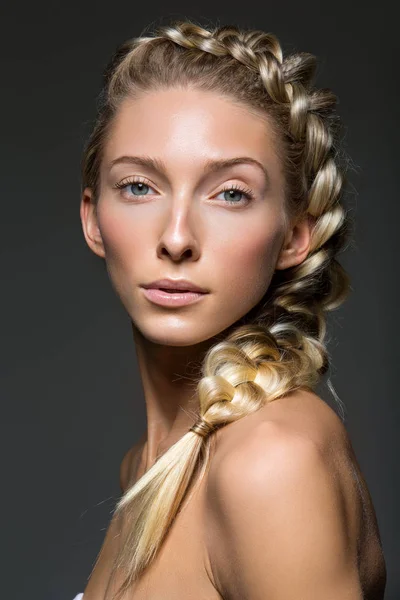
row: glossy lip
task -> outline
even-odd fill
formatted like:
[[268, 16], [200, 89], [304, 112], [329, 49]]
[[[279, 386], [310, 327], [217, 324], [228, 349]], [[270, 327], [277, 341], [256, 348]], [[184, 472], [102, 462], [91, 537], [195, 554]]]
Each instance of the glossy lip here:
[[159, 290], [163, 289], [174, 290], [201, 293], [203, 294], [209, 291], [196, 285], [189, 280], [181, 279], [169, 279], [167, 278], [154, 281], [148, 284], [143, 284], [142, 287], [146, 289], [150, 289], [150, 288]]
[[176, 292], [176, 293], [164, 291], [156, 288], [146, 288], [142, 286], [143, 292], [147, 299], [153, 303], [161, 306], [174, 307], [184, 306], [196, 302], [207, 295], [206, 293], [202, 293], [189, 291]]

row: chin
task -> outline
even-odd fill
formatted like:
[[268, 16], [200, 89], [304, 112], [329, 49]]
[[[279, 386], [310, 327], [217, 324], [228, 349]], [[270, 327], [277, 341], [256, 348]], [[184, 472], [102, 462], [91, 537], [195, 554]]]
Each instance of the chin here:
[[193, 335], [193, 331], [187, 331], [183, 330], [174, 332], [170, 331], [169, 332], [165, 331], [164, 333], [160, 331], [154, 332], [149, 332], [141, 329], [141, 333], [144, 338], [151, 342], [162, 346], [181, 347], [188, 347], [197, 345], [211, 338], [215, 334], [204, 332], [203, 334]]
[[210, 327], [209, 319], [189, 319], [186, 321], [179, 317], [175, 317], [167, 323], [166, 321], [162, 322], [153, 316], [148, 319], [139, 321], [132, 319], [132, 326], [139, 334], [143, 338], [151, 343], [163, 346], [180, 347], [188, 347], [197, 345], [210, 340], [224, 330], [217, 327]]

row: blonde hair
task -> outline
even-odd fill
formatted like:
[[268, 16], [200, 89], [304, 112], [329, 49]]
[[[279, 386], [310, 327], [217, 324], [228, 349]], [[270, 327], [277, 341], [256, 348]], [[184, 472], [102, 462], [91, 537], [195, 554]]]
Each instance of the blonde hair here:
[[300, 265], [275, 272], [267, 292], [261, 302], [228, 330], [206, 354], [197, 386], [199, 405], [196, 424], [155, 463], [119, 500], [114, 512], [126, 521], [127, 533], [113, 564], [113, 573], [122, 568], [125, 577], [115, 597], [119, 598], [154, 560], [194, 480], [201, 481], [209, 465], [212, 431], [258, 410], [263, 405], [299, 388], [313, 388], [330, 367], [330, 358], [325, 344], [326, 326], [325, 313], [338, 307], [347, 296], [350, 288], [348, 275], [335, 257], [344, 248], [348, 235], [349, 216], [343, 205], [344, 167], [339, 149], [339, 120], [334, 111], [337, 98], [329, 89], [315, 89], [312, 84], [316, 65], [315, 57], [307, 53], [294, 53], [284, 58], [279, 42], [273, 34], [257, 30], [244, 31], [235, 26], [216, 27], [210, 31], [193, 23], [179, 21], [158, 28], [154, 35], [134, 38], [122, 44], [116, 51], [104, 73], [104, 85], [99, 97], [97, 121], [85, 149], [82, 166], [82, 187], [92, 187], [96, 203], [100, 187], [99, 175], [104, 145], [112, 130], [113, 119], [122, 101], [145, 91], [180, 86], [216, 91], [264, 116], [272, 126], [277, 149], [284, 168], [286, 209], [290, 215], [308, 215], [314, 221], [309, 254]]

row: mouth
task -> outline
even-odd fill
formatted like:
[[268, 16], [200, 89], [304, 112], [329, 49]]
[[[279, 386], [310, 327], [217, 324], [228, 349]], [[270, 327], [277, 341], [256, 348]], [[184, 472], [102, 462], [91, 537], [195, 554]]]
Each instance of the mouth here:
[[149, 301], [160, 306], [171, 307], [176, 307], [183, 306], [194, 303], [207, 296], [207, 293], [188, 290], [181, 290], [165, 288], [150, 288], [142, 288], [145, 296]]
[[168, 293], [174, 294], [187, 293], [191, 293], [191, 292], [204, 294], [209, 292], [209, 290], [201, 287], [191, 281], [184, 279], [177, 279], [166, 278], [162, 279], [156, 280], [150, 283], [141, 285], [147, 289], [157, 289], [163, 292]]

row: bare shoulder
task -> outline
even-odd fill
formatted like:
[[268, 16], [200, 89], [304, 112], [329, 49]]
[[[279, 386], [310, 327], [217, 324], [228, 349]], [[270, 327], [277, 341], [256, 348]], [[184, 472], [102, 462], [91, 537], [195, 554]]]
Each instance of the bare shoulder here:
[[231, 599], [247, 597], [276, 599], [306, 597], [311, 599], [310, 589], [315, 590], [315, 598], [335, 598], [362, 599], [363, 584], [359, 561], [359, 554], [363, 528], [363, 504], [354, 471], [351, 444], [343, 423], [333, 410], [314, 393], [301, 390], [265, 406], [259, 411], [226, 428], [225, 437], [221, 429], [209, 475], [208, 490], [209, 524], [208, 543], [214, 578], [223, 596]]
[[[334, 478], [337, 485], [344, 485], [346, 466], [351, 459], [351, 444], [346, 428], [336, 413], [316, 394], [309, 391], [299, 390], [268, 404], [255, 413], [220, 430], [210, 476], [210, 485], [228, 486], [228, 490], [220, 489], [223, 493], [228, 492], [232, 481], [239, 485], [241, 478], [252, 490], [257, 482], [267, 486], [266, 490], [261, 488], [262, 493], [273, 492], [278, 489], [277, 483], [289, 483], [300, 476], [310, 478], [316, 472], [321, 477], [324, 471]], [[242, 485], [240, 489], [249, 489]]]
[[[239, 453], [245, 461], [256, 459], [265, 455], [260, 446], [268, 446], [268, 453], [271, 445], [277, 448], [281, 446], [289, 452], [291, 447], [302, 443], [303, 448], [312, 447], [315, 451], [324, 455], [327, 460], [331, 460], [337, 464], [352, 455], [351, 443], [345, 426], [339, 417], [331, 407], [315, 393], [304, 388], [293, 392], [266, 405], [256, 412], [216, 432], [216, 449], [214, 461], [215, 468], [225, 464], [225, 460], [235, 454], [236, 458]], [[249, 456], [249, 452], [254, 453], [253, 457]]]

